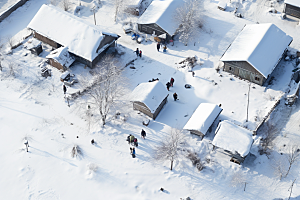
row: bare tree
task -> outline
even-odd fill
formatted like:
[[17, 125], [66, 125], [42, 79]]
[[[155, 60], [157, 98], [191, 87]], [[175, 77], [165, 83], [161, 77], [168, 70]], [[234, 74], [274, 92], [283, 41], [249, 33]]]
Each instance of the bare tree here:
[[289, 151], [287, 155], [287, 159], [289, 164], [289, 167], [286, 173], [285, 177], [287, 177], [287, 175], [288, 175], [293, 164], [297, 162], [299, 160], [300, 156], [300, 151], [299, 146], [295, 145], [289, 147]]
[[275, 161], [274, 166], [273, 164], [274, 172], [275, 176], [279, 177], [280, 181], [286, 173], [285, 166], [285, 164], [283, 160], [282, 159], [278, 159], [280, 160]]
[[16, 65], [12, 62], [9, 62], [8, 64], [9, 72], [9, 76], [11, 76], [15, 78], [16, 74], [16, 68], [15, 70]]
[[58, 0], [48, 0], [48, 4], [50, 4], [56, 6], [58, 4]]
[[164, 161], [168, 160], [171, 162], [171, 166], [170, 168], [172, 171], [173, 167], [173, 162], [177, 160], [179, 157], [179, 153], [186, 144], [185, 140], [185, 136], [182, 132], [182, 131], [178, 129], [172, 128], [167, 136], [161, 141], [159, 145], [154, 148], [154, 152], [153, 156], [156, 161]]
[[241, 172], [243, 171], [238, 171], [234, 173], [232, 177], [231, 184], [233, 187], [237, 187], [240, 186], [245, 185], [245, 188], [247, 183], [246, 180], [246, 176]]
[[14, 40], [13, 36], [7, 36], [6, 41], [7, 39], [7, 43], [11, 50], [13, 48], [15, 40], [14, 42]]
[[79, 157], [83, 155], [82, 152], [81, 148], [77, 145], [74, 145], [71, 150], [71, 156], [72, 158], [77, 157]]
[[290, 194], [288, 200], [290, 200], [290, 199], [292, 192], [293, 187], [296, 180], [295, 178], [291, 185], [288, 191], [290, 191]]
[[71, 4], [69, 0], [62, 0], [61, 5], [64, 11], [69, 11], [71, 8]]
[[182, 43], [183, 42], [187, 47], [188, 41], [193, 40], [196, 35], [200, 27], [201, 29], [203, 25], [203, 21], [201, 19], [200, 0], [186, 0], [183, 6], [177, 8], [175, 15], [175, 19], [179, 24], [178, 33], [180, 34], [179, 39]]
[[269, 152], [273, 147], [273, 142], [277, 135], [278, 131], [274, 124], [273, 124], [269, 121], [268, 121], [264, 124], [266, 124], [266, 130], [264, 138], [261, 139], [260, 143], [261, 145], [260, 154], [264, 154], [268, 155], [271, 153]]
[[106, 56], [102, 61], [96, 68], [93, 74], [93, 77], [91, 82], [88, 81], [86, 77], [81, 81], [87, 89], [85, 93], [91, 97], [91, 102], [88, 102], [92, 105], [94, 105], [99, 112], [103, 127], [106, 123], [107, 117], [112, 107], [116, 102], [117, 98], [122, 95], [122, 90], [123, 92], [125, 84], [125, 79], [122, 74], [122, 70], [114, 60], [112, 56]]
[[114, 21], [116, 22], [117, 18], [118, 15], [124, 12], [126, 5], [125, 7], [126, 1], [127, 0], [113, 0], [113, 1], [115, 8], [115, 17]]

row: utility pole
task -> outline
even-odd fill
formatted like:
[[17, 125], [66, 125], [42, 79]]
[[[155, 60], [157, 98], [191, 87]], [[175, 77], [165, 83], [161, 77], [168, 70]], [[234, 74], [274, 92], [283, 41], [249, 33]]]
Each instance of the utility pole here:
[[92, 10], [94, 14], [94, 22], [96, 26], [96, 24], [95, 11], [95, 5], [92, 9]]
[[250, 89], [251, 83], [249, 83], [248, 97], [247, 106], [247, 115], [246, 122], [248, 122], [248, 113], [249, 105], [249, 101]]

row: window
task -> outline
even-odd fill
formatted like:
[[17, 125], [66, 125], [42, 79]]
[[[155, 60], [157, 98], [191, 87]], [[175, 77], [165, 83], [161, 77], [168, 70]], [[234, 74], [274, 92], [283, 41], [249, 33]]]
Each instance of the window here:
[[145, 31], [147, 31], [147, 27], [143, 26], [142, 25], [142, 30]]
[[260, 78], [259, 77], [255, 77], [256, 82], [257, 81], [260, 81]]
[[228, 68], [230, 69], [228, 70], [233, 71], [233, 68], [231, 67]]

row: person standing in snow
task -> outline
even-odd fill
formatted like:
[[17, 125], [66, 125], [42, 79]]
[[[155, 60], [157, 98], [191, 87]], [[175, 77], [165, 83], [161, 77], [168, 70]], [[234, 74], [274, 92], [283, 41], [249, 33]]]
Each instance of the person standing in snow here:
[[132, 153], [132, 158], [135, 158], [135, 148], [133, 146]]
[[142, 129], [141, 134], [141, 136], [144, 140], [146, 136], [146, 132]]
[[159, 44], [161, 43], [157, 43], [157, 51], [159, 51], [161, 45]]
[[134, 142], [134, 138], [135, 138], [132, 134], [129, 139], [129, 142], [132, 143]]
[[130, 148], [130, 152], [132, 155], [133, 150], [131, 146]]
[[166, 87], [167, 85], [167, 87], [168, 92], [171, 85], [170, 82], [167, 82]]
[[172, 88], [173, 86], [173, 84], [175, 80], [173, 80], [175, 79], [171, 77], [170, 83], [171, 85]]
[[137, 47], [136, 51], [133, 52], [135, 52], [137, 57], [139, 56], [139, 49]]
[[174, 93], [173, 95], [174, 101], [176, 101], [178, 96], [177, 93]]
[[166, 44], [165, 46], [164, 44], [163, 51], [164, 52], [166, 52], [167, 48]]
[[65, 85], [63, 83], [63, 91], [65, 95], [67, 90], [67, 89]]
[[142, 56], [142, 51], [140, 49], [139, 54], [140, 59]]
[[136, 137], [134, 140], [134, 146], [138, 147], [138, 141]]
[[194, 77], [195, 73], [196, 72], [192, 71], [192, 77]]

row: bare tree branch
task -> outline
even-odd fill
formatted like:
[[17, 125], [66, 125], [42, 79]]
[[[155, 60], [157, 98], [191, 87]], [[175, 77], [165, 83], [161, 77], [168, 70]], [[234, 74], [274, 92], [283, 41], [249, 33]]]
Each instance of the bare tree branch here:
[[181, 151], [184, 146], [186, 146], [185, 136], [182, 132], [182, 131], [178, 129], [172, 128], [167, 136], [161, 141], [159, 145], [154, 148], [154, 151], [153, 158], [158, 161], [164, 161], [168, 160], [171, 162], [171, 166], [170, 168], [172, 171], [173, 167], [173, 162], [177, 160], [179, 156], [179, 152]]
[[287, 177], [287, 176], [289, 173], [293, 164], [297, 162], [298, 162], [298, 161], [300, 157], [300, 151], [299, 146], [295, 145], [289, 147], [289, 151], [287, 155], [287, 159], [289, 164], [289, 167], [286, 173], [285, 177]]

